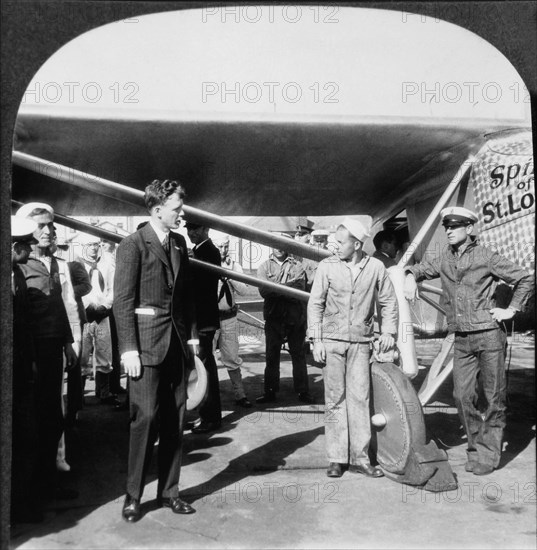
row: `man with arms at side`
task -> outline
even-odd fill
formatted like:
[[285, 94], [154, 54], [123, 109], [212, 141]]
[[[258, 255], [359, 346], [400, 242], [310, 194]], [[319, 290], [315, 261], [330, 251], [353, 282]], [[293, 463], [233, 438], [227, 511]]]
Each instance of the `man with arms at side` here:
[[76, 364], [77, 356], [73, 348], [73, 335], [62, 295], [62, 284], [65, 280], [61, 271], [58, 259], [53, 256], [51, 250], [55, 239], [54, 210], [50, 205], [43, 203], [28, 203], [17, 210], [17, 216], [34, 220], [38, 227], [34, 235], [38, 243], [32, 246], [32, 253], [26, 264], [19, 265], [26, 280], [29, 310], [33, 323], [36, 368], [35, 385], [39, 443], [38, 448], [39, 455], [38, 490], [39, 498], [77, 498], [78, 492], [60, 486], [56, 468], [56, 460], [58, 445], [64, 426], [62, 406], [62, 385], [64, 369], [63, 356], [65, 354], [67, 369], [72, 368]]
[[[297, 299], [291, 298], [274, 291], [261, 287], [259, 291], [264, 300], [263, 313], [265, 321], [266, 363], [264, 374], [264, 394], [257, 398], [256, 402], [262, 404], [276, 402], [280, 384], [280, 366], [281, 348], [286, 339], [292, 361], [292, 370], [294, 391], [298, 394], [298, 399], [307, 404], [312, 404], [316, 401], [310, 394], [306, 359], [305, 344], [307, 324], [305, 304]], [[271, 256], [258, 267], [257, 274], [260, 279], [305, 291], [307, 287], [307, 276], [303, 263], [290, 256], [285, 250], [273, 249]]]
[[32, 250], [31, 245], [38, 243], [33, 234], [37, 229], [37, 225], [34, 221], [12, 216], [11, 220], [12, 250], [12, 288], [13, 310], [13, 371], [12, 430], [11, 506], [11, 523], [36, 523], [43, 520], [43, 514], [40, 504], [33, 497], [34, 490], [32, 482], [36, 479], [37, 459], [37, 416], [35, 408], [34, 379], [35, 356], [31, 318], [29, 312], [26, 280], [18, 264], [26, 264]]
[[370, 362], [375, 304], [379, 303], [382, 331], [379, 340], [380, 351], [385, 352], [394, 347], [397, 328], [398, 311], [395, 292], [386, 270], [381, 262], [363, 253], [363, 243], [368, 236], [368, 229], [358, 220], [346, 218], [336, 231], [337, 255], [320, 262], [312, 288], [308, 305], [308, 332], [314, 344], [313, 353], [315, 360], [327, 364], [324, 368], [325, 404], [325, 425], [326, 445], [329, 463], [327, 473], [328, 477], [340, 477], [348, 463], [350, 472], [363, 474], [369, 477], [382, 477], [384, 472], [370, 464], [368, 453], [371, 436], [369, 399], [370, 395]]
[[155, 180], [145, 188], [145, 202], [150, 215], [150, 222], [123, 240], [118, 247], [114, 284], [115, 294], [113, 308], [116, 322], [121, 358], [129, 379], [130, 421], [130, 436], [126, 496], [122, 511], [123, 518], [128, 522], [135, 522], [141, 518], [140, 503], [155, 440], [159, 437], [157, 504], [170, 507], [174, 513], [185, 514], [193, 513], [195, 509], [179, 498], [179, 482], [182, 454], [183, 427], [186, 404], [186, 387], [189, 363], [197, 352], [197, 339], [188, 340], [195, 329], [189, 263], [186, 244], [184, 237], [170, 230], [179, 228], [183, 204], [184, 189], [178, 182], [171, 180]]
[[[464, 207], [449, 207], [441, 210], [441, 219], [446, 232], [448, 246], [439, 257], [406, 268], [405, 295], [412, 302], [417, 296], [417, 281], [440, 277], [442, 284], [442, 304], [446, 311], [448, 330], [455, 333], [453, 373], [454, 396], [460, 418], [467, 437], [467, 461], [464, 469], [477, 475], [488, 475], [499, 465], [505, 421], [505, 403], [506, 383], [505, 368], [506, 330], [503, 321], [511, 319], [517, 311], [522, 311], [534, 290], [534, 283], [532, 275], [496, 252], [479, 244], [473, 234], [474, 225], [478, 220], [476, 213]], [[500, 279], [515, 287], [509, 307], [504, 309], [496, 306], [496, 288]], [[477, 389], [478, 379], [486, 399], [486, 410], [480, 411], [477, 406]]]
[[[206, 433], [220, 429], [222, 416], [218, 370], [213, 350], [213, 342], [216, 331], [220, 327], [218, 303], [218, 288], [219, 276], [206, 270], [195, 269], [193, 274], [194, 284], [193, 283], [197, 325], [200, 344], [199, 354], [207, 371], [208, 383], [207, 395], [199, 410], [200, 421], [191, 428], [191, 432], [199, 434]], [[209, 237], [209, 228], [188, 221], [185, 225], [189, 239], [194, 245], [192, 252], [195, 259], [219, 266], [221, 265], [220, 253]]]
[[[236, 295], [244, 295], [247, 291], [247, 285], [236, 280], [225, 278], [220, 278], [218, 292], [218, 304], [220, 315], [220, 329], [216, 332], [214, 344], [219, 346], [221, 363], [226, 367], [235, 395], [235, 404], [241, 407], [248, 408], [253, 406], [246, 396], [243, 384], [241, 370], [242, 360], [239, 354], [239, 325], [237, 317], [238, 307], [236, 300]], [[230, 238], [226, 235], [216, 241], [221, 256], [222, 266], [238, 273], [243, 273], [243, 269], [239, 263], [231, 259], [229, 252]]]

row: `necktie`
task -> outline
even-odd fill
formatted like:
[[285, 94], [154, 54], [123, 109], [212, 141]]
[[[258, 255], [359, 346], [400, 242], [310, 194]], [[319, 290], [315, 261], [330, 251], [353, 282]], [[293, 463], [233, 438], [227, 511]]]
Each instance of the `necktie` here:
[[170, 256], [170, 247], [169, 234], [167, 234], [163, 240], [162, 243], [162, 245], [166, 254], [169, 260]]
[[95, 271], [96, 273], [97, 271], [100, 290], [103, 292], [105, 287], [104, 283], [104, 279], [102, 274], [98, 268], [98, 265], [96, 261], [91, 264], [91, 268], [89, 273], [90, 281], [93, 281], [93, 275]]

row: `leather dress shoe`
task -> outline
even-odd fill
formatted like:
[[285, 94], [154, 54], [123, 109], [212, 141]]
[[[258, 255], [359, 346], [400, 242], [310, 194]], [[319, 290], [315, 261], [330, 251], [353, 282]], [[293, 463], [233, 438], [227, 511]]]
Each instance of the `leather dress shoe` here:
[[327, 471], [327, 476], [330, 477], [341, 477], [343, 473], [341, 464], [336, 462], [330, 462]]
[[307, 392], [302, 392], [304, 393], [299, 393], [298, 396], [299, 401], [303, 402], [307, 404], [314, 404], [316, 399]]
[[179, 497], [172, 497], [168, 498], [157, 498], [157, 505], [171, 508], [173, 513], [180, 514], [190, 514], [195, 513], [195, 509], [189, 504], [184, 501]]
[[484, 464], [480, 462], [476, 463], [473, 469], [473, 474], [479, 476], [483, 475], [487, 475], [493, 472], [494, 468], [492, 465], [486, 464]]
[[236, 399], [235, 404], [238, 406], [245, 408], [250, 408], [252, 407], [252, 403], [245, 397], [242, 398], [237, 400]]
[[129, 410], [129, 404], [126, 402], [119, 402], [118, 404], [113, 407], [114, 412], [118, 412], [127, 411]]
[[200, 434], [207, 433], [218, 430], [221, 426], [221, 422], [209, 422], [203, 421], [196, 426], [192, 427], [191, 432], [196, 434]]
[[266, 391], [261, 397], [256, 398], [256, 402], [261, 404], [275, 402], [276, 400], [276, 395], [274, 391], [268, 390], [270, 391]]
[[475, 467], [477, 464], [477, 462], [475, 461], [467, 461], [465, 465], [465, 471], [468, 472], [473, 472]]
[[361, 465], [351, 465], [349, 468], [349, 472], [354, 473], [358, 473], [366, 475], [367, 477], [378, 478], [382, 477], [385, 475], [380, 468], [374, 467], [370, 464], [365, 464]]
[[134, 498], [127, 494], [123, 505], [122, 512], [122, 516], [124, 520], [130, 523], [133, 523], [139, 520], [141, 516], [140, 501]]

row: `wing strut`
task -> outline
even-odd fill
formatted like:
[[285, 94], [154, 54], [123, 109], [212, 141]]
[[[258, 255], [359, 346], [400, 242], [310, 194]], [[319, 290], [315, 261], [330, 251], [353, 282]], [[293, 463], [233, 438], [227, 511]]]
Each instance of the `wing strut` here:
[[[13, 150], [12, 162], [21, 167], [71, 185], [121, 201], [140, 206], [145, 210], [144, 195], [142, 191], [115, 182], [28, 154]], [[284, 250], [291, 254], [318, 261], [330, 256], [330, 252], [319, 247], [313, 247], [306, 244], [243, 224], [231, 221], [222, 217], [184, 204], [183, 209], [186, 220], [267, 246]]]
[[[463, 163], [438, 201], [398, 264], [402, 269], [406, 266], [437, 219], [441, 211], [453, 195], [472, 166], [475, 157], [469, 156]], [[448, 334], [443, 343], [440, 352], [435, 358], [418, 394], [421, 403], [424, 407], [432, 398], [435, 393], [451, 372], [453, 367], [452, 351], [454, 339], [452, 334]], [[422, 291], [438, 293], [439, 289], [426, 284], [422, 284]], [[443, 310], [437, 304], [420, 293], [421, 298], [441, 312]], [[413, 339], [413, 334], [408, 335]]]

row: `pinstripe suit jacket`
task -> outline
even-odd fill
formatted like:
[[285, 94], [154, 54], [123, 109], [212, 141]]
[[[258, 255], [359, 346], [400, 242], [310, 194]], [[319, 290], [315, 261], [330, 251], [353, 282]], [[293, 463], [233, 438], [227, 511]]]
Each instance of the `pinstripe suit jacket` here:
[[162, 363], [169, 348], [172, 329], [176, 331], [186, 357], [186, 339], [191, 336], [195, 315], [186, 240], [179, 234], [170, 232], [170, 248], [171, 266], [159, 239], [149, 223], [139, 230], [123, 239], [118, 248], [114, 281], [115, 294], [113, 308], [117, 329], [120, 353], [137, 350], [140, 354], [142, 366], [156, 366]]

